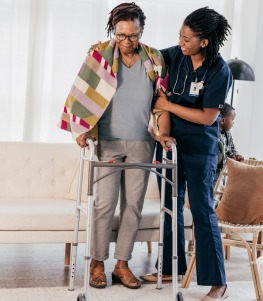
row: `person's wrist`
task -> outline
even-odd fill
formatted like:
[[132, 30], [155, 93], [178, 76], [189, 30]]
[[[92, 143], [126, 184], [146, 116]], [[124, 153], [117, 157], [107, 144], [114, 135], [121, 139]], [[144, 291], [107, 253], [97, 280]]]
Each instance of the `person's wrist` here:
[[167, 137], [169, 135], [166, 133], [160, 133], [159, 136], [162, 137]]
[[170, 112], [170, 107], [171, 103], [167, 100], [164, 105], [164, 111]]

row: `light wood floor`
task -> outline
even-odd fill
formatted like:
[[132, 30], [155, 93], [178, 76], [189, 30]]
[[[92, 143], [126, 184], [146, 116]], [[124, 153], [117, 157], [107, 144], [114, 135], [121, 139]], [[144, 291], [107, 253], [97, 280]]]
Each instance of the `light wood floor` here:
[[[69, 270], [69, 266], [64, 266], [64, 244], [2, 244], [0, 248], [0, 288], [44, 287], [68, 286]], [[231, 258], [225, 262], [226, 267], [227, 281], [251, 281], [251, 273], [248, 263], [246, 251], [241, 249], [231, 248]], [[154, 266], [157, 256], [157, 243], [153, 243], [153, 250], [151, 254], [147, 253], [147, 247], [146, 243], [136, 243], [134, 248], [133, 257], [129, 264], [130, 267], [137, 277], [145, 273], [155, 272]], [[78, 248], [78, 254], [75, 283], [76, 286], [83, 286], [84, 264], [84, 244], [80, 244]], [[115, 261], [113, 258], [114, 248], [114, 244], [111, 244], [110, 251], [110, 257], [105, 264], [108, 283], [111, 283], [111, 273], [114, 269]], [[263, 278], [263, 266], [261, 270]]]

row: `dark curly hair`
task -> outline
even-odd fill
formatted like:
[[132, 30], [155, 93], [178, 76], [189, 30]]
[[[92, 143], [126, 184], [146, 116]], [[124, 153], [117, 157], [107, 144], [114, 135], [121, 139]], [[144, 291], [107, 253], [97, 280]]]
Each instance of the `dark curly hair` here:
[[194, 34], [202, 39], [208, 39], [209, 43], [208, 43], [207, 47], [204, 48], [205, 52], [205, 63], [209, 66], [214, 62], [218, 54], [219, 48], [224, 45], [224, 41], [227, 40], [227, 37], [230, 33], [231, 27], [225, 17], [220, 14], [214, 10], [207, 7], [205, 7], [196, 10], [190, 14], [186, 17], [183, 23], [184, 25], [189, 27], [194, 33]]
[[110, 15], [108, 21], [106, 28], [107, 32], [107, 36], [114, 32], [116, 24], [120, 21], [132, 21], [136, 19], [139, 19], [141, 29], [143, 30], [144, 29], [145, 21], [146, 17], [145, 17], [144, 13], [139, 6], [133, 2], [131, 3], [123, 3], [115, 7], [109, 14]]
[[230, 104], [226, 103], [225, 103], [223, 107], [220, 112], [220, 113], [223, 119], [223, 117], [228, 117], [232, 111], [235, 111], [234, 106], [233, 108]]

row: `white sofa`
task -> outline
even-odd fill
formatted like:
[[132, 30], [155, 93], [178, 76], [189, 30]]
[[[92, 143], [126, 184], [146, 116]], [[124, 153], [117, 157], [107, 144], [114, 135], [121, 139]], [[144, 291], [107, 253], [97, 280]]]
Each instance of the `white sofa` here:
[[[79, 148], [75, 143], [48, 143], [14, 142], [0, 142], [0, 181], [1, 185], [0, 194], [0, 243], [66, 243], [69, 251], [69, 245], [73, 240], [74, 222], [75, 218], [76, 194], [80, 153]], [[136, 241], [143, 242], [149, 242], [158, 241], [159, 235], [159, 210], [160, 204], [155, 173], [151, 173], [139, 230]], [[185, 208], [185, 230], [186, 240], [192, 240], [192, 218], [190, 210]], [[83, 216], [80, 221], [79, 242], [85, 242], [85, 221]], [[115, 242], [118, 225], [118, 210], [116, 210], [111, 240]], [[85, 188], [82, 193], [85, 194]]]

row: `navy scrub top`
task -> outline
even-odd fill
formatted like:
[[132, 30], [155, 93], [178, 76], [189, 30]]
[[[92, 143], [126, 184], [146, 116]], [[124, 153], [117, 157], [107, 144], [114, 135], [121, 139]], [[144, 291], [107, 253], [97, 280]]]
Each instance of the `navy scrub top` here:
[[[216, 60], [208, 70], [204, 64], [194, 71], [190, 57], [183, 55], [180, 45], [161, 50], [169, 72], [169, 89], [171, 92], [170, 101], [183, 106], [191, 108], [216, 108], [221, 109], [224, 103], [232, 83], [232, 74], [227, 64], [219, 54]], [[218, 155], [218, 129], [220, 116], [211, 126], [203, 125], [187, 121], [171, 113], [171, 134], [177, 141], [177, 146], [178, 150], [184, 153], [199, 154], [207, 154]], [[200, 82], [203, 78], [206, 72], [204, 84], [204, 88], [199, 91], [199, 96], [193, 96], [189, 95], [191, 82], [195, 82], [197, 76], [197, 82]]]

